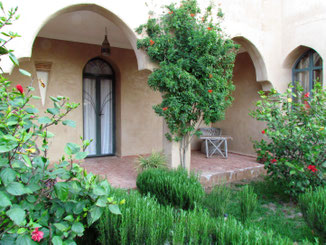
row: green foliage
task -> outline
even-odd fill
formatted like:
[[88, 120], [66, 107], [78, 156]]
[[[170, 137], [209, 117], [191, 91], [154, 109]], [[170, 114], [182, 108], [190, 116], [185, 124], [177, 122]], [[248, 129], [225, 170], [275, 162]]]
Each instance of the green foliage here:
[[[25, 88], [18, 84], [15, 88], [10, 88], [11, 83], [0, 75], [0, 220], [0, 244], [35, 244], [32, 240], [33, 232], [38, 234], [40, 244], [75, 244], [74, 239], [78, 236], [82, 236], [85, 229], [99, 219], [105, 208], [108, 204], [111, 212], [119, 213], [119, 209], [112, 199], [108, 198], [111, 188], [106, 180], [101, 180], [92, 173], [88, 174], [76, 163], [75, 159], [82, 159], [86, 157], [85, 148], [89, 145], [89, 141], [82, 141], [82, 146], [69, 142], [65, 148], [65, 154], [57, 164], [51, 164], [47, 156], [49, 148], [49, 139], [55, 136], [49, 130], [49, 126], [56, 125], [61, 122], [65, 125], [75, 126], [72, 121], [63, 121], [64, 116], [79, 106], [75, 103], [71, 103], [68, 98], [63, 96], [51, 97], [53, 107], [46, 110], [43, 117], [39, 117], [38, 111], [31, 103], [34, 96], [30, 93], [35, 89], [31, 87]], [[9, 17], [0, 17], [0, 27], [8, 25], [13, 17], [15, 11], [9, 13]], [[18, 35], [1, 33], [10, 39], [6, 40], [0, 39], [3, 50], [5, 44]], [[16, 65], [12, 51], [8, 50], [8, 54]], [[30, 75], [27, 71], [20, 70], [23, 75]]]
[[204, 197], [204, 191], [196, 175], [192, 173], [189, 175], [183, 168], [178, 168], [177, 170], [159, 169], [149, 169], [144, 171], [138, 175], [136, 183], [137, 187], [141, 193], [146, 195], [149, 193], [157, 198], [159, 202], [165, 205], [171, 205], [177, 208], [181, 208], [186, 210], [194, 208], [196, 203], [201, 202]]
[[227, 213], [226, 210], [228, 204], [232, 193], [231, 192], [230, 188], [229, 188], [224, 185], [216, 185], [209, 194], [207, 194], [205, 199], [204, 202], [204, 206], [209, 210], [210, 214], [214, 217], [223, 217], [223, 215]]
[[258, 160], [264, 163], [269, 175], [274, 182], [279, 184], [286, 193], [295, 196], [311, 187], [324, 186], [326, 182], [326, 109], [326, 91], [320, 83], [316, 82], [313, 89], [310, 94], [302, 94], [303, 89], [297, 85], [295, 94], [290, 87], [284, 94], [278, 93], [273, 89], [268, 97], [261, 91], [261, 100], [257, 102], [257, 110], [252, 112], [251, 115], [258, 120], [264, 121], [268, 124], [263, 132], [266, 138], [259, 142], [255, 141], [254, 146], [258, 155]]
[[[191, 142], [192, 136], [196, 131], [199, 124], [203, 119], [206, 124], [223, 119], [225, 110], [232, 102], [231, 92], [235, 89], [231, 79], [236, 54], [235, 52], [236, 46], [222, 31], [219, 23], [214, 22], [212, 15], [213, 10], [210, 5], [202, 15], [196, 0], [182, 1], [180, 8], [173, 4], [166, 7], [169, 12], [157, 18], [150, 18], [148, 22], [137, 29], [138, 33], [146, 32], [147, 37], [138, 40], [137, 47], [145, 50], [151, 59], [159, 65], [149, 77], [148, 83], [151, 88], [162, 93], [162, 103], [153, 107], [156, 113], [164, 118], [170, 131], [166, 136], [169, 140], [184, 141], [181, 147], [184, 153]], [[185, 154], [181, 159], [183, 168]]]
[[299, 205], [302, 212], [304, 218], [309, 227], [312, 229], [315, 234], [319, 236], [321, 245], [326, 242], [326, 187], [319, 187], [314, 190], [310, 189], [306, 193], [299, 195]]
[[116, 200], [120, 200], [127, 203], [121, 207], [122, 216], [113, 215], [107, 208], [97, 225], [99, 236], [99, 240], [101, 244], [162, 244], [162, 241], [167, 241], [173, 222], [173, 209], [159, 205], [154, 199], [147, 196], [142, 197], [137, 191], [131, 191], [128, 195], [124, 190], [114, 189], [112, 195]]
[[137, 168], [139, 172], [143, 171], [150, 168], [165, 168], [167, 167], [166, 158], [162, 153], [158, 152], [152, 152], [152, 154], [148, 157], [139, 156], [137, 160]]
[[257, 207], [257, 195], [253, 192], [253, 188], [249, 187], [251, 186], [246, 185], [245, 187], [240, 190], [239, 195], [239, 201], [241, 213], [241, 219], [242, 223], [245, 223], [248, 218], [250, 218]]

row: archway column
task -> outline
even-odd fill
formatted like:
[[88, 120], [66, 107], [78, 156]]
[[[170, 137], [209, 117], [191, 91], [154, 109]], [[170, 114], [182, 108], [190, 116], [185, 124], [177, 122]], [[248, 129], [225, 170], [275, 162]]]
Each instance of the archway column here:
[[[169, 132], [168, 126], [167, 125], [165, 121], [163, 123], [163, 152], [167, 158], [168, 166], [172, 168], [177, 168], [181, 165], [180, 156], [180, 142], [170, 141], [165, 137], [165, 134]], [[186, 168], [189, 172], [190, 171], [191, 153], [191, 146], [189, 146], [186, 155]]]

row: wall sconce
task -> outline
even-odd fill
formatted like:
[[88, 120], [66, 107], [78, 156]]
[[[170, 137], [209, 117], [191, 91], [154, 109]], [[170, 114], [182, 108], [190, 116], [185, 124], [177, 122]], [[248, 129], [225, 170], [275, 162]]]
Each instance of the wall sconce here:
[[51, 62], [35, 62], [36, 73], [37, 77], [37, 82], [38, 82], [41, 99], [42, 104], [44, 107], [45, 103], [46, 93], [49, 82], [50, 72], [52, 64]]

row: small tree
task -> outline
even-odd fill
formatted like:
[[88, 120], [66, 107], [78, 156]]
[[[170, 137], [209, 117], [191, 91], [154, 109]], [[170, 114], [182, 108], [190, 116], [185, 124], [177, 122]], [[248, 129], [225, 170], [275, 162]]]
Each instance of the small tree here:
[[[166, 136], [168, 140], [180, 141], [180, 153], [181, 165], [185, 168], [185, 156], [194, 134], [198, 134], [197, 129], [202, 121], [208, 124], [224, 118], [226, 109], [232, 102], [231, 92], [235, 89], [231, 80], [236, 52], [235, 54], [236, 45], [223, 33], [219, 23], [212, 15], [213, 9], [210, 5], [202, 15], [196, 0], [184, 0], [178, 8], [175, 3], [165, 7], [169, 11], [158, 18], [150, 18], [146, 24], [140, 26], [137, 31], [140, 35], [144, 29], [148, 37], [138, 40], [137, 47], [146, 50], [151, 59], [160, 65], [149, 77], [148, 84], [152, 89], [160, 91], [163, 99], [161, 103], [153, 107], [156, 113], [164, 118], [170, 131]], [[218, 20], [224, 16], [219, 8], [217, 15]]]

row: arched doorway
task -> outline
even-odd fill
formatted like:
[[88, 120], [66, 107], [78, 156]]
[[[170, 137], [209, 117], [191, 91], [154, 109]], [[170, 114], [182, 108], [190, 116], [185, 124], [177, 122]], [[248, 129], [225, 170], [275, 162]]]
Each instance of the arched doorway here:
[[96, 58], [89, 61], [86, 65], [83, 71], [83, 118], [84, 126], [83, 130], [85, 140], [93, 140], [87, 150], [89, 153], [88, 157], [95, 156], [100, 156], [115, 155], [115, 130], [114, 95], [114, 72], [111, 66], [105, 61], [99, 58]]

